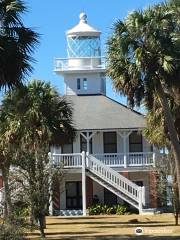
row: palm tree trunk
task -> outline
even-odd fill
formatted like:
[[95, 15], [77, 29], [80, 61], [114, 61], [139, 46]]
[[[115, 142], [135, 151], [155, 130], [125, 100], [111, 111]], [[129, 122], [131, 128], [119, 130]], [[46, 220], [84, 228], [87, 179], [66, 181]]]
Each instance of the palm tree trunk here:
[[4, 217], [5, 221], [11, 220], [10, 219], [11, 214], [12, 216], [12, 205], [10, 192], [9, 183], [9, 170], [7, 166], [3, 166], [2, 169], [2, 175], [4, 183]]
[[164, 93], [164, 91], [161, 83], [161, 81], [157, 87], [158, 92], [163, 110], [164, 114], [165, 122], [167, 126], [169, 132], [170, 142], [171, 140], [172, 151], [174, 156], [176, 168], [177, 175], [177, 179], [179, 196], [180, 196], [180, 146], [178, 137], [176, 129], [174, 125], [174, 123], [172, 115], [169, 108], [168, 101]]
[[179, 220], [180, 206], [179, 196], [178, 192], [178, 188], [177, 184], [176, 179], [174, 179], [173, 186], [173, 194], [174, 192], [173, 197], [173, 201], [174, 213], [175, 221], [175, 225], [178, 225], [179, 221], [177, 220]]
[[42, 210], [39, 215], [39, 226], [41, 234], [41, 238], [45, 238], [45, 234], [44, 230], [46, 227], [46, 219], [45, 214]]

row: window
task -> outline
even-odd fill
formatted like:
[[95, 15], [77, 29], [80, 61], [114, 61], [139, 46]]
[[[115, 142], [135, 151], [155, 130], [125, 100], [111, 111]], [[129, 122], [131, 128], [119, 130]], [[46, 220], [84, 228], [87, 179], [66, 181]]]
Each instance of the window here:
[[116, 153], [117, 151], [117, 139], [116, 132], [104, 132], [103, 136], [104, 142], [104, 153]]
[[78, 181], [76, 182], [66, 182], [66, 208], [69, 209], [81, 209], [82, 207], [82, 183]]
[[81, 87], [80, 84], [80, 78], [77, 78], [77, 88], [79, 91]]
[[83, 89], [86, 90], [87, 90], [87, 86], [88, 88], [87, 83], [87, 78], [84, 78], [83, 81]]
[[129, 152], [142, 152], [143, 148], [142, 143], [142, 134], [137, 132], [138, 131], [135, 131], [131, 133], [129, 137]]
[[[87, 152], [87, 141], [81, 134], [80, 137], [80, 151], [82, 152], [83, 151]], [[92, 137], [89, 141], [89, 150], [90, 152], [88, 153], [92, 154]], [[85, 135], [87, 134], [83, 132], [84, 136]]]

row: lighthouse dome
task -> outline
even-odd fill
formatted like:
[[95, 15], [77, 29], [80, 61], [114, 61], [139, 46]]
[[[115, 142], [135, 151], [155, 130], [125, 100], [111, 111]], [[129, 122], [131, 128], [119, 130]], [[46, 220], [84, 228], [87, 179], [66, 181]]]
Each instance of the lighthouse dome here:
[[87, 23], [87, 17], [86, 13], [82, 12], [83, 13], [80, 13], [79, 17], [80, 19], [79, 24], [78, 24], [74, 27], [72, 29], [68, 30], [66, 34], [68, 34], [66, 35], [70, 37], [81, 36], [89, 36], [96, 37], [100, 36], [101, 32], [97, 30], [91, 26]]

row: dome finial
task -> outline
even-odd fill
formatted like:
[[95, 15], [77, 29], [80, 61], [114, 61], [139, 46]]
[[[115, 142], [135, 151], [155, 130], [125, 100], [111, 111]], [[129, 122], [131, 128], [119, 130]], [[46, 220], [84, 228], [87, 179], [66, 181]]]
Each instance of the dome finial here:
[[87, 17], [86, 13], [82, 12], [81, 14], [80, 12], [79, 19], [80, 17], [80, 22], [87, 23]]

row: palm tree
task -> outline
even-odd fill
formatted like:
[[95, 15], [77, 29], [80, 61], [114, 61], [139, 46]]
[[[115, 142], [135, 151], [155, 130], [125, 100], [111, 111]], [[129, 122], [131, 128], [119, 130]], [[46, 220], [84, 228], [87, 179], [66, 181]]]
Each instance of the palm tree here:
[[[23, 1], [19, 0], [1, 0], [0, 3], [0, 89], [5, 88], [6, 90], [21, 85], [27, 74], [31, 73], [33, 69], [31, 64], [34, 60], [31, 55], [33, 53], [38, 42], [39, 37], [37, 33], [29, 28], [26, 28], [23, 24], [21, 15], [25, 13], [27, 9]], [[8, 213], [4, 215], [8, 215], [11, 212], [10, 207], [10, 199], [8, 196], [8, 179], [5, 177], [8, 176], [9, 168], [9, 162], [3, 153], [7, 152], [9, 147], [12, 145], [6, 144], [12, 142], [7, 138], [11, 138], [11, 129], [9, 129], [8, 132], [4, 133], [4, 129], [7, 129], [1, 121], [1, 134], [2, 138], [1, 141], [0, 164], [2, 168], [4, 184], [5, 186], [5, 194], [9, 200], [7, 206], [5, 213]]]
[[131, 107], [138, 106], [144, 102], [148, 110], [152, 110], [154, 105], [154, 94], [158, 96], [163, 111], [165, 123], [171, 143], [176, 164], [179, 193], [180, 195], [180, 149], [179, 140], [176, 128], [175, 129], [173, 116], [166, 97], [166, 93], [172, 96], [177, 103], [179, 98], [180, 86], [180, 29], [179, 21], [180, 2], [178, 1], [171, 1], [168, 3], [163, 3], [150, 8], [142, 12], [135, 11], [126, 18], [124, 22], [120, 21], [117, 21], [114, 26], [114, 31], [108, 42], [108, 75], [112, 78], [115, 89], [121, 93], [127, 96], [129, 103]]
[[35, 49], [35, 47], [38, 42], [38, 34], [29, 28], [26, 28], [23, 24], [21, 16], [23, 14], [28, 10], [22, 0], [1, 0], [0, 3], [0, 88], [11, 88], [14, 86], [19, 86], [25, 78], [27, 74], [29, 74], [33, 70], [31, 64], [34, 60], [31, 56]]
[[[27, 180], [29, 183], [30, 190], [33, 194], [30, 194], [31, 204], [34, 208], [33, 210], [40, 223], [40, 228], [43, 238], [44, 236], [44, 232], [45, 212], [49, 188], [48, 183], [49, 172], [47, 170], [47, 166], [49, 162], [48, 155], [51, 145], [62, 145], [75, 137], [75, 130], [73, 126], [71, 104], [66, 101], [64, 97], [59, 96], [58, 92], [48, 83], [40, 81], [34, 80], [27, 85], [12, 91], [7, 95], [3, 101], [1, 113], [0, 122], [4, 124], [3, 133], [1, 136], [8, 134], [10, 129], [10, 135], [11, 143], [14, 147], [15, 151], [11, 153], [15, 164], [27, 172]], [[5, 157], [9, 157], [6, 153]], [[12, 159], [9, 163], [12, 164]]]

